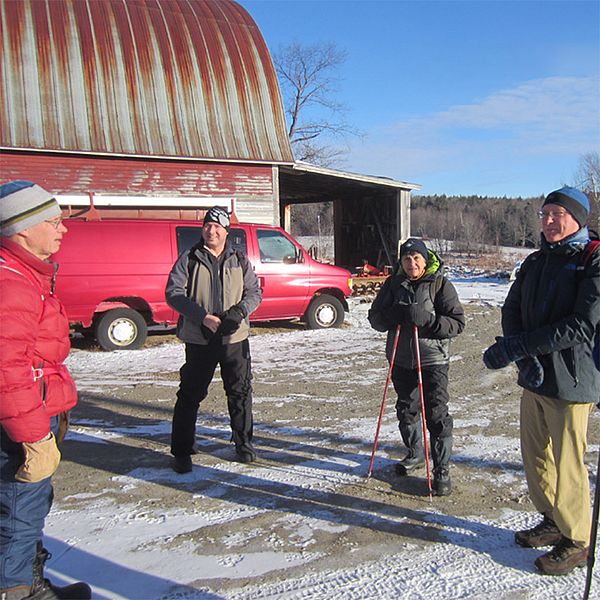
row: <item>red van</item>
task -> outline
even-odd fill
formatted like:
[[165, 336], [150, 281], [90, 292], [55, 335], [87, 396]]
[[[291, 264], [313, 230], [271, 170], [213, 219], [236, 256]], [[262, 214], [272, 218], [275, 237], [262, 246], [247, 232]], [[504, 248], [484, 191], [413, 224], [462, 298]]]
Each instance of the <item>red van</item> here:
[[[103, 349], [137, 349], [144, 343], [149, 328], [169, 328], [176, 325], [178, 314], [166, 304], [164, 291], [168, 275], [179, 254], [200, 241], [202, 222], [196, 221], [146, 219], [105, 219], [101, 220], [68, 219], [63, 222], [69, 231], [63, 239], [61, 249], [53, 258], [60, 265], [56, 293], [65, 305], [69, 320], [75, 330], [94, 336]], [[251, 316], [251, 321], [287, 320], [299, 318], [311, 328], [340, 327], [348, 310], [346, 298], [351, 295], [351, 273], [344, 269], [316, 261], [290, 236], [278, 227], [254, 224], [232, 224], [229, 236], [230, 243], [247, 254], [259, 279], [264, 296], [259, 307]]]

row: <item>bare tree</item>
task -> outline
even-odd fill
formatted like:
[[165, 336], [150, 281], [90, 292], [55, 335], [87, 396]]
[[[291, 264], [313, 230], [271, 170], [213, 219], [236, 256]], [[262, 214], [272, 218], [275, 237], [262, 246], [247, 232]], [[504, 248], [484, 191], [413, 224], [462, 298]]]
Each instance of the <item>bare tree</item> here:
[[592, 228], [600, 233], [600, 156], [598, 152], [594, 151], [585, 154], [580, 157], [577, 171], [574, 178], [574, 184], [588, 195], [591, 205], [591, 215], [589, 221]]
[[333, 43], [322, 43], [311, 45], [304, 45], [296, 43], [280, 48], [273, 58], [279, 79], [286, 113], [289, 123], [288, 134], [296, 155], [297, 160], [310, 162], [322, 166], [331, 166], [346, 150], [331, 145], [332, 140], [339, 140], [348, 135], [358, 135], [357, 130], [346, 123], [345, 118], [346, 107], [335, 99], [338, 81], [336, 74], [337, 68], [346, 61], [347, 54]]

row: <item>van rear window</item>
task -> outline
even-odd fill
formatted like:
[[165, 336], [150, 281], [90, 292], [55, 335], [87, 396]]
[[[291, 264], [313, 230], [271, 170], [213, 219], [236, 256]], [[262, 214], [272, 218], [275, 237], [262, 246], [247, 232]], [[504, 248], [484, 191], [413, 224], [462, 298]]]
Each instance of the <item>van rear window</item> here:
[[[198, 243], [202, 237], [202, 228], [190, 226], [178, 226], [176, 229], [178, 252], [180, 254], [188, 250]], [[229, 242], [235, 250], [239, 250], [247, 255], [247, 247], [246, 234], [244, 230], [231, 227], [228, 238]]]

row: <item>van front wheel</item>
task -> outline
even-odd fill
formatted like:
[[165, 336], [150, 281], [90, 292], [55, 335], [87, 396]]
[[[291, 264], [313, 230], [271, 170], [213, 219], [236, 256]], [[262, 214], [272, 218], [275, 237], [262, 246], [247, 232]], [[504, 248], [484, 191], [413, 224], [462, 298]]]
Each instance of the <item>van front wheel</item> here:
[[143, 345], [147, 337], [147, 326], [145, 321], [141, 314], [134, 310], [130, 309], [119, 308], [107, 311], [97, 322], [95, 332], [98, 343], [105, 350], [110, 351], [120, 349], [125, 349], [130, 350], [139, 348]]
[[322, 294], [313, 299], [306, 312], [306, 321], [310, 329], [316, 329], [338, 327], [344, 322], [344, 309], [342, 303], [336, 298], [327, 294]]

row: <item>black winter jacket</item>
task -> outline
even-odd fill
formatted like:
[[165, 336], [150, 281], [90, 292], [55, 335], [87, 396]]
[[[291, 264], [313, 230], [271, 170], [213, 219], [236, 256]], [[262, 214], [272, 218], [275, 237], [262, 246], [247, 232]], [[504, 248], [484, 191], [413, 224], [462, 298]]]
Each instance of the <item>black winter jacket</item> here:
[[[419, 348], [422, 367], [449, 364], [450, 338], [455, 337], [463, 331], [465, 324], [464, 311], [454, 287], [444, 276], [443, 264], [434, 252], [430, 250], [425, 276], [416, 281], [408, 280], [399, 262], [394, 272], [384, 283], [367, 315], [371, 326], [378, 331], [388, 331], [386, 346], [386, 359], [391, 360], [396, 329], [396, 325], [388, 321], [385, 314], [393, 304], [409, 304], [418, 303], [426, 310], [436, 315], [433, 325], [419, 328]], [[413, 369], [417, 367], [414, 340], [414, 329], [412, 325], [402, 325], [394, 363], [402, 368]], [[432, 293], [438, 289], [432, 302]]]
[[584, 228], [575, 234], [555, 244], [548, 244], [542, 236], [542, 248], [527, 257], [510, 289], [502, 310], [502, 328], [505, 336], [526, 332], [525, 345], [530, 355], [539, 357], [544, 370], [544, 381], [540, 388], [529, 388], [519, 376], [519, 385], [541, 395], [572, 402], [598, 402], [600, 395], [600, 374], [595, 365], [592, 357], [596, 328], [600, 320], [600, 252], [596, 251], [582, 273], [578, 273], [578, 266], [588, 238], [587, 228]]

